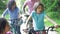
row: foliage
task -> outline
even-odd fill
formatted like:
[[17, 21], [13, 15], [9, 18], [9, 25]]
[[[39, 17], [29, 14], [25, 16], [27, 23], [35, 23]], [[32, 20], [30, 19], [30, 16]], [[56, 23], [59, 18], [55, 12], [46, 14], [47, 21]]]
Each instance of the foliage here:
[[[49, 17], [53, 18], [60, 19], [60, 13], [59, 15], [60, 11], [59, 8], [60, 10], [60, 0], [42, 0], [40, 1], [44, 4], [46, 13]], [[7, 5], [8, 0], [1, 0], [0, 2], [0, 13], [4, 12], [2, 11], [1, 10], [4, 10], [6, 7], [6, 3]], [[26, 0], [16, 0], [17, 5], [20, 9], [22, 12], [22, 7], [25, 1]]]
[[2, 14], [2, 13], [6, 7], [6, 5], [8, 1], [9, 0], [0, 0], [0, 14]]
[[59, 8], [60, 10], [60, 0], [42, 0], [43, 5], [44, 3], [46, 14], [51, 18], [53, 18], [60, 19], [60, 13], [59, 15], [60, 11]]
[[5, 9], [6, 8], [7, 0], [1, 0], [0, 3], [0, 9]]

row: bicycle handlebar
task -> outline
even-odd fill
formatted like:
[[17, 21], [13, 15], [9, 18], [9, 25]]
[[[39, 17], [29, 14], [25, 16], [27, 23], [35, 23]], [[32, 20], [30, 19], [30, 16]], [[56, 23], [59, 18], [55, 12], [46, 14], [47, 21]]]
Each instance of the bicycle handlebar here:
[[[51, 31], [57, 31], [52, 29], [57, 28], [54, 26], [50, 26], [47, 30], [47, 34], [48, 34], [49, 29], [51, 28], [50, 32]], [[57, 27], [60, 28], [60, 26]]]
[[[54, 26], [51, 26], [47, 29], [53, 28], [57, 28]], [[60, 26], [57, 27], [60, 28]]]

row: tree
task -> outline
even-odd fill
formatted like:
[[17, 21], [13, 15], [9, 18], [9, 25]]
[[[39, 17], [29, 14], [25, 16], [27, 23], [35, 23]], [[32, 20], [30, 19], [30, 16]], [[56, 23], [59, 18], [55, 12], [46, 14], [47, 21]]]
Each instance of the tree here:
[[0, 9], [5, 9], [6, 7], [7, 1], [9, 0], [1, 0], [0, 3]]
[[60, 19], [60, 13], [59, 15], [60, 11], [59, 8], [60, 10], [60, 0], [42, 0], [43, 5], [44, 3], [46, 14], [51, 18], [53, 18]]

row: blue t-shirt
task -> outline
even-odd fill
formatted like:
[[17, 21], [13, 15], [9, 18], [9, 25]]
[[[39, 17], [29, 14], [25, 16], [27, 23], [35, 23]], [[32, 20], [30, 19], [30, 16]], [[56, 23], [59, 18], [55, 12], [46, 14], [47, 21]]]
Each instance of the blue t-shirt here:
[[44, 28], [44, 12], [42, 12], [39, 14], [38, 14], [34, 11], [32, 11], [32, 15], [31, 13], [33, 20], [33, 24], [34, 30], [43, 30]]
[[4, 12], [3, 15], [4, 17], [7, 13], [8, 14], [10, 15], [10, 19], [17, 19], [18, 17], [19, 9], [17, 7], [12, 11], [7, 8]]

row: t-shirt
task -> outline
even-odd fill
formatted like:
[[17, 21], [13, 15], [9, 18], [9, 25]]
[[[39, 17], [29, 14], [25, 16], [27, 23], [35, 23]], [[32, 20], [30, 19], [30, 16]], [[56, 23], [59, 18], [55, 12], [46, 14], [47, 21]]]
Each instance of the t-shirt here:
[[31, 14], [31, 12], [32, 12], [34, 8], [33, 7], [35, 3], [41, 1], [39, 0], [33, 0], [33, 2], [31, 1], [26, 1], [25, 3], [28, 7], [29, 14]]
[[7, 34], [11, 34], [13, 33], [9, 31], [7, 32], [5, 33]]
[[34, 30], [43, 30], [44, 28], [44, 11], [39, 14], [37, 14], [34, 10], [31, 15], [32, 15], [33, 23]]
[[8, 14], [10, 15], [10, 19], [17, 19], [18, 17], [19, 9], [17, 7], [12, 11], [7, 8], [4, 12], [3, 15], [4, 17], [7, 13]]

